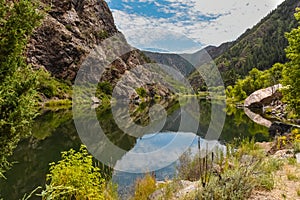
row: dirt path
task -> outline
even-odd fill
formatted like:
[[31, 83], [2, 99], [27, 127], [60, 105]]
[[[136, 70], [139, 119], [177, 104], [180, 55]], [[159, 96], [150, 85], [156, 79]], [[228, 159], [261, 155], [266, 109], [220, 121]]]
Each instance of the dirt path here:
[[253, 200], [280, 200], [284, 199], [289, 200], [300, 200], [300, 164], [285, 164], [282, 168], [282, 169], [278, 171], [274, 174], [275, 178], [275, 187], [273, 190], [269, 191], [254, 191], [250, 198], [248, 199]]

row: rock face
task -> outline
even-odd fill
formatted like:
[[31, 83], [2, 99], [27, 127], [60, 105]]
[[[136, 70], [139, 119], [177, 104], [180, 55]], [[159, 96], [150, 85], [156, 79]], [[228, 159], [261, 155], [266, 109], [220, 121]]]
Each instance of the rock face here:
[[283, 85], [279, 84], [267, 88], [258, 90], [253, 93], [246, 98], [244, 102], [244, 106], [250, 108], [259, 108], [264, 106], [262, 105], [270, 104], [272, 101], [281, 97], [281, 95], [277, 90], [283, 87], [281, 86]]
[[[127, 45], [128, 45], [123, 35], [117, 30], [110, 10], [104, 0], [41, 0], [42, 6], [46, 7], [51, 5], [51, 9], [46, 14], [42, 24], [34, 33], [29, 42], [27, 53], [27, 62], [31, 64], [34, 68], [44, 68], [54, 76], [59, 79], [68, 80], [73, 83], [79, 69], [91, 53], [108, 38], [110, 38], [117, 34], [121, 36]], [[133, 82], [139, 81], [139, 77], [134, 77], [126, 73], [137, 66], [147, 64], [147, 57], [138, 50], [131, 48], [131, 51], [116, 58], [106, 70], [106, 72], [98, 80], [110, 82], [114, 87], [119, 79], [124, 75]], [[170, 93], [168, 89], [165, 89], [169, 92], [162, 92], [168, 96]], [[142, 85], [147, 85], [141, 79]], [[151, 84], [156, 84], [152, 80]], [[118, 90], [122, 93], [124, 91]]]
[[41, 0], [45, 7], [51, 5], [51, 10], [46, 15], [42, 24], [35, 32], [29, 42], [27, 54], [28, 62], [37, 68], [43, 67], [56, 77], [62, 79], [74, 80], [79, 67], [88, 53], [104, 39], [118, 32], [116, 28], [110, 11], [105, 1], [101, 0], [81, 0]]

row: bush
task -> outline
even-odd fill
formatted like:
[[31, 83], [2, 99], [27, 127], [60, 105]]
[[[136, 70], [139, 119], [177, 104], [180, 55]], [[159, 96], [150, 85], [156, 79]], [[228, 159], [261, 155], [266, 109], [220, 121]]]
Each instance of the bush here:
[[0, 81], [0, 147], [1, 151], [0, 156], [0, 178], [2, 178], [5, 171], [8, 170], [11, 165], [7, 160], [8, 156], [12, 155], [14, 149], [17, 145], [19, 140], [27, 136], [30, 132], [30, 125], [33, 119], [37, 114], [37, 93], [35, 89], [36, 85], [36, 73], [32, 70], [31, 66], [26, 64], [25, 53], [27, 42], [35, 27], [39, 25], [43, 15], [37, 11], [37, 7], [33, 1], [23, 0], [14, 1], [0, 0]]
[[107, 185], [104, 178], [101, 177], [100, 169], [93, 166], [92, 156], [87, 153], [86, 147], [82, 145], [78, 153], [72, 149], [67, 152], [62, 152], [62, 160], [57, 163], [50, 163], [50, 172], [47, 176], [47, 181], [50, 185], [46, 185], [46, 189], [42, 192], [41, 196], [45, 199], [74, 199], [78, 200], [85, 199], [114, 199], [115, 193], [113, 189], [107, 190], [106, 187]]
[[136, 88], [136, 91], [140, 98], [146, 98], [147, 96], [147, 91], [143, 88]]
[[283, 90], [284, 98], [288, 104], [290, 109], [295, 112], [295, 113], [298, 117], [300, 114], [300, 100], [299, 102], [300, 90], [299, 80], [300, 74], [300, 25], [299, 27], [300, 19], [300, 8], [297, 8], [297, 12], [295, 13], [295, 17], [298, 22], [298, 27], [291, 30], [291, 32], [287, 33], [286, 32], [286, 37], [289, 43], [288, 47], [285, 49], [286, 55], [289, 60], [288, 62], [284, 64], [283, 77], [282, 81], [285, 86], [288, 86]]
[[102, 82], [99, 82], [97, 88], [96, 92], [96, 96], [100, 97], [101, 99], [104, 98], [108, 98], [112, 95], [113, 89], [111, 83], [110, 83], [106, 81]]
[[154, 192], [155, 192], [157, 188], [156, 185], [156, 181], [154, 177], [149, 174], [147, 174], [144, 178], [140, 179], [137, 180], [135, 184], [135, 188], [134, 197], [133, 196], [132, 200], [148, 200], [149, 196]]
[[[187, 154], [182, 157], [180, 161], [179, 173], [180, 177], [188, 178], [193, 177], [193, 179], [197, 177], [202, 183], [197, 190], [185, 197], [185, 199], [245, 199], [249, 197], [253, 189], [257, 189], [270, 190], [274, 188], [274, 181], [273, 172], [280, 169], [283, 164], [281, 160], [266, 157], [265, 153], [255, 144], [254, 140], [245, 139], [241, 141], [239, 147], [233, 149], [234, 145], [228, 145], [226, 155], [221, 152], [214, 154], [214, 158], [209, 159], [210, 156], [206, 157], [206, 160], [202, 161], [205, 158], [199, 158], [199, 156], [192, 158]], [[205, 179], [205, 184], [203, 184], [203, 178], [201, 177], [203, 173], [203, 169], [207, 171], [205, 175], [210, 178]], [[193, 165], [198, 160], [199, 165]], [[199, 170], [200, 167], [207, 165], [205, 167]], [[198, 174], [199, 171], [200, 177]]]
[[278, 84], [282, 77], [281, 73], [284, 67], [282, 64], [275, 64], [273, 67], [267, 70], [263, 71], [259, 71], [258, 69], [254, 68], [250, 71], [248, 76], [247, 76], [243, 79], [238, 79], [235, 85], [233, 86], [228, 86], [226, 90], [226, 96], [237, 102], [246, 99], [249, 95], [257, 90], [264, 88], [269, 87], [273, 85]]
[[37, 88], [38, 92], [44, 95], [48, 98], [59, 97], [57, 98], [61, 99], [71, 98], [72, 93], [72, 89], [71, 85], [67, 83], [57, 79], [51, 76], [51, 74], [43, 69], [40, 69], [38, 72], [38, 77], [37, 79], [38, 83]]

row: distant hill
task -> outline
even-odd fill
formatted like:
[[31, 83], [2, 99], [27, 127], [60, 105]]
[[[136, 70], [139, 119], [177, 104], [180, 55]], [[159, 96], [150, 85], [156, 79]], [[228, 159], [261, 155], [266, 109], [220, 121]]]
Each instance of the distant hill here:
[[[234, 84], [237, 78], [244, 77], [253, 68], [257, 68], [260, 70], [264, 70], [270, 68], [274, 64], [278, 62], [282, 63], [286, 62], [286, 58], [284, 50], [288, 43], [284, 35], [286, 31], [289, 32], [292, 28], [296, 27], [297, 23], [294, 17], [296, 7], [300, 7], [300, 1], [296, 0], [286, 0], [251, 29], [247, 29], [237, 40], [233, 42], [231, 46], [218, 57], [214, 60], [222, 74], [225, 85], [230, 85]], [[198, 77], [193, 74], [189, 77], [193, 83], [197, 83]], [[195, 85], [193, 86], [197, 87], [200, 85]]]
[[[284, 50], [288, 43], [284, 35], [297, 25], [294, 15], [296, 7], [300, 7], [300, 1], [296, 0], [286, 0], [251, 29], [247, 29], [237, 40], [230, 42], [223, 43], [219, 47], [209, 46], [193, 54], [183, 54], [179, 55], [173, 54], [166, 54], [146, 52], [145, 53], [149, 58], [159, 63], [165, 64], [179, 69], [185, 76], [189, 76], [190, 83], [195, 89], [204, 86], [203, 81], [198, 73], [194, 70], [193, 66], [199, 66], [209, 59], [213, 59], [221, 72], [225, 85], [233, 85], [237, 79], [245, 76], [253, 68], [257, 68], [261, 70], [269, 69], [274, 64], [278, 62], [283, 63], [287, 61]], [[209, 54], [211, 58], [209, 58], [205, 52]]]
[[213, 46], [209, 46], [192, 54], [184, 54], [164, 53], [160, 53], [147, 51], [143, 51], [147, 57], [149, 57], [151, 60], [161, 64], [169, 66], [179, 70], [185, 77], [188, 77], [195, 69], [195, 67], [199, 66], [210, 60], [212, 60], [216, 58], [226, 51], [233, 44], [230, 42], [222, 44], [218, 47]]

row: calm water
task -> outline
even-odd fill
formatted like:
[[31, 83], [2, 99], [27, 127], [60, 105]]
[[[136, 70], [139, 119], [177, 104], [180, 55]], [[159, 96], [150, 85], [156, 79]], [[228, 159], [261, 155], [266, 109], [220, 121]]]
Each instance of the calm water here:
[[[155, 162], [148, 163], [147, 157], [143, 160], [137, 159], [133, 156], [137, 153], [152, 152], [166, 146], [176, 138], [183, 142], [168, 149], [168, 161], [175, 160], [165, 167], [161, 169], [157, 169], [155, 172], [157, 180], [163, 180], [167, 178], [172, 178], [176, 172], [175, 167], [176, 160], [176, 156], [172, 157], [173, 147], [175, 153], [181, 146], [184, 142], [190, 142], [191, 149], [196, 148], [199, 137], [205, 137], [211, 121], [211, 113], [212, 103], [208, 100], [191, 99], [199, 104], [199, 110], [191, 108], [183, 115], [181, 108], [183, 104], [176, 100], [162, 101], [157, 104], [166, 110], [167, 117], [164, 122], [157, 115], [158, 125], [162, 124], [159, 132], [144, 132], [136, 137], [129, 134], [124, 133], [124, 127], [116, 122], [115, 118], [121, 118], [125, 111], [119, 108], [113, 113], [111, 109], [100, 107], [96, 108], [97, 114], [97, 126], [101, 127], [105, 135], [111, 143], [123, 150], [121, 154], [119, 154], [111, 161], [110, 165], [128, 172], [114, 171], [112, 176], [112, 180], [119, 184], [120, 192], [123, 194], [125, 190], [130, 190], [132, 184], [136, 178], [143, 175], [143, 173], [130, 173], [130, 171], [138, 171], [142, 169], [159, 167], [162, 161], [166, 161], [164, 154]], [[72, 110], [45, 111], [35, 122], [33, 129], [33, 137], [22, 140], [17, 147], [11, 160], [16, 162], [11, 169], [6, 174], [6, 180], [1, 179], [0, 186], [0, 191], [4, 199], [21, 199], [25, 193], [29, 193], [37, 187], [45, 185], [45, 177], [48, 172], [50, 162], [57, 162], [60, 158], [60, 152], [68, 150], [71, 148], [78, 149], [84, 140], [85, 145], [92, 136], [88, 134], [80, 137], [75, 127]], [[264, 141], [269, 139], [268, 134], [268, 129], [253, 122], [246, 116], [243, 110], [232, 108], [223, 109], [217, 102], [213, 103], [214, 108], [225, 114], [226, 112], [226, 119], [220, 136], [218, 146], [222, 143], [229, 142], [238, 137], [255, 137], [257, 141]], [[152, 121], [149, 117], [150, 109], [156, 103], [143, 103], [138, 105], [130, 105], [129, 110], [130, 116], [134, 123], [142, 127], [146, 127]], [[77, 118], [80, 122], [89, 121], [88, 111]], [[185, 127], [180, 127], [183, 118], [189, 116], [188, 122]], [[193, 131], [190, 130], [195, 123], [198, 125], [197, 130]], [[101, 151], [97, 147], [97, 152], [102, 151], [106, 144], [101, 143], [103, 147]], [[90, 125], [87, 130], [92, 130], [93, 125]], [[96, 152], [94, 148], [90, 148], [90, 152]], [[208, 141], [201, 139], [202, 144]], [[125, 127], [126, 131], [133, 127]], [[188, 103], [183, 106], [189, 106]], [[198, 118], [194, 116], [201, 116]]]

